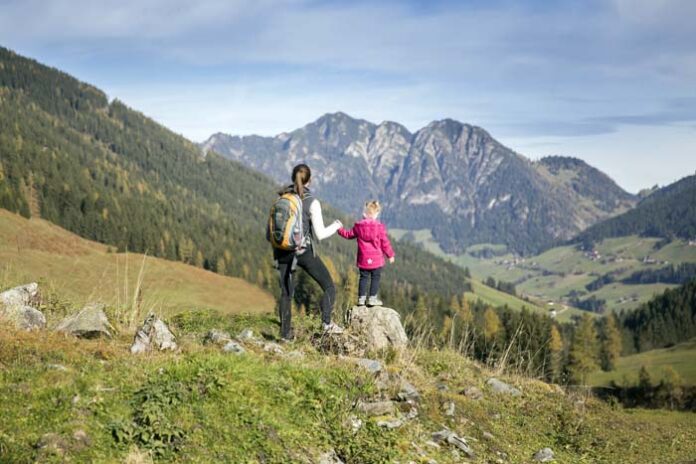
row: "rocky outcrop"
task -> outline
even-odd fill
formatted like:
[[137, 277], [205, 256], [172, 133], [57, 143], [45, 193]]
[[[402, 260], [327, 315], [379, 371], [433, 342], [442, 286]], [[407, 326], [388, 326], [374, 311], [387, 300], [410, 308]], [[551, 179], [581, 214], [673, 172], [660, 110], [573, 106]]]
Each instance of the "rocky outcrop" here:
[[38, 283], [31, 283], [26, 285], [13, 288], [4, 292], [0, 293], [0, 318], [7, 320], [14, 324], [17, 328], [26, 330], [39, 329], [46, 327], [46, 319], [43, 313], [34, 307], [39, 303]]
[[348, 325], [352, 333], [364, 340], [368, 351], [380, 352], [392, 348], [398, 350], [403, 350], [407, 345], [408, 339], [404, 329], [398, 312], [390, 308], [377, 306], [368, 308], [364, 306], [355, 306], [350, 311], [348, 319]]
[[170, 330], [167, 325], [154, 314], [150, 314], [145, 319], [142, 326], [136, 332], [134, 342], [130, 349], [131, 353], [141, 353], [156, 349], [161, 351], [166, 350], [177, 350], [177, 344], [174, 334]]
[[84, 338], [93, 338], [106, 337], [111, 338], [114, 328], [109, 321], [104, 311], [105, 305], [96, 303], [85, 306], [81, 311], [66, 318], [56, 327], [56, 331], [68, 333], [77, 337]]
[[455, 447], [466, 454], [470, 458], [474, 459], [475, 455], [473, 450], [466, 440], [458, 435], [452, 431], [448, 429], [441, 430], [432, 434], [432, 439], [435, 443], [439, 443], [443, 442], [451, 445]]

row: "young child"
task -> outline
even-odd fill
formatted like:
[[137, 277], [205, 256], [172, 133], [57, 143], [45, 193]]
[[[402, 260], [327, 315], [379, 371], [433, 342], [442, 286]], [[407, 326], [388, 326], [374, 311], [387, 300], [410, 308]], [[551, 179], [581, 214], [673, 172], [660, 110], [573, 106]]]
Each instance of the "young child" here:
[[[378, 201], [372, 200], [365, 203], [363, 219], [356, 223], [351, 229], [339, 228], [338, 234], [347, 239], [357, 239], [358, 248], [357, 259], [357, 264], [360, 274], [358, 293], [358, 305], [379, 306], [383, 304], [378, 297], [381, 270], [384, 265], [384, 256], [386, 255], [390, 263], [394, 263], [394, 252], [388, 237], [385, 225], [377, 219], [381, 211], [381, 207]], [[368, 282], [369, 284], [369, 298], [367, 298], [368, 292]]]

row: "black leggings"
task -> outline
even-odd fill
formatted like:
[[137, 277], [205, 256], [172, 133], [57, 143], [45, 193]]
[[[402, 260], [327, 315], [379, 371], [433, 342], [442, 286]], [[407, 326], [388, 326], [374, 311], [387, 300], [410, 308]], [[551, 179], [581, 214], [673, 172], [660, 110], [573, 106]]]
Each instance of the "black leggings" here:
[[[326, 324], [331, 323], [331, 317], [336, 295], [335, 286], [328, 270], [320, 258], [314, 255], [312, 248], [308, 248], [305, 252], [297, 257], [297, 265], [310, 275], [320, 286], [324, 293], [320, 302], [321, 314], [322, 322]], [[279, 271], [281, 292], [280, 307], [281, 337], [286, 338], [292, 338], [291, 311], [291, 302], [294, 292], [292, 261], [293, 254], [288, 254], [284, 256], [277, 257]]]

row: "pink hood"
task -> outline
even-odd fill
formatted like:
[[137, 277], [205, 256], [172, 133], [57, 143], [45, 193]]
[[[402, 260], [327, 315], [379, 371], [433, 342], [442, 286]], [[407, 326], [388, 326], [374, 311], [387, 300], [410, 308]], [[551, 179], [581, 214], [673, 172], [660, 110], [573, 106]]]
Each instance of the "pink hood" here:
[[367, 270], [379, 268], [384, 266], [384, 255], [390, 258], [394, 256], [394, 252], [387, 234], [386, 226], [377, 220], [366, 218], [356, 223], [351, 229], [339, 228], [338, 234], [347, 239], [357, 239], [358, 246], [357, 263], [358, 268]]

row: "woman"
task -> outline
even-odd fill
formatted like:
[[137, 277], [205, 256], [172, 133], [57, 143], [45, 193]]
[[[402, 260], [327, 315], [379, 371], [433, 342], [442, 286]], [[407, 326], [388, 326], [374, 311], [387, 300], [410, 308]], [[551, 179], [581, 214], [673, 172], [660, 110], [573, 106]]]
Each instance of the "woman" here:
[[322, 240], [331, 236], [343, 225], [337, 220], [325, 228], [320, 201], [313, 197], [308, 187], [311, 179], [311, 170], [306, 164], [300, 164], [294, 167], [292, 174], [292, 184], [285, 188], [280, 194], [292, 192], [300, 196], [302, 200], [303, 230], [307, 231], [306, 246], [302, 252], [285, 251], [274, 248], [274, 257], [280, 277], [281, 296], [280, 303], [281, 339], [290, 341], [294, 338], [291, 322], [291, 301], [294, 293], [293, 274], [297, 265], [308, 273], [320, 286], [324, 293], [320, 302], [321, 314], [324, 333], [331, 334], [339, 334], [343, 332], [342, 328], [331, 321], [331, 317], [336, 294], [335, 286], [327, 269], [322, 261], [316, 254], [314, 242]]

